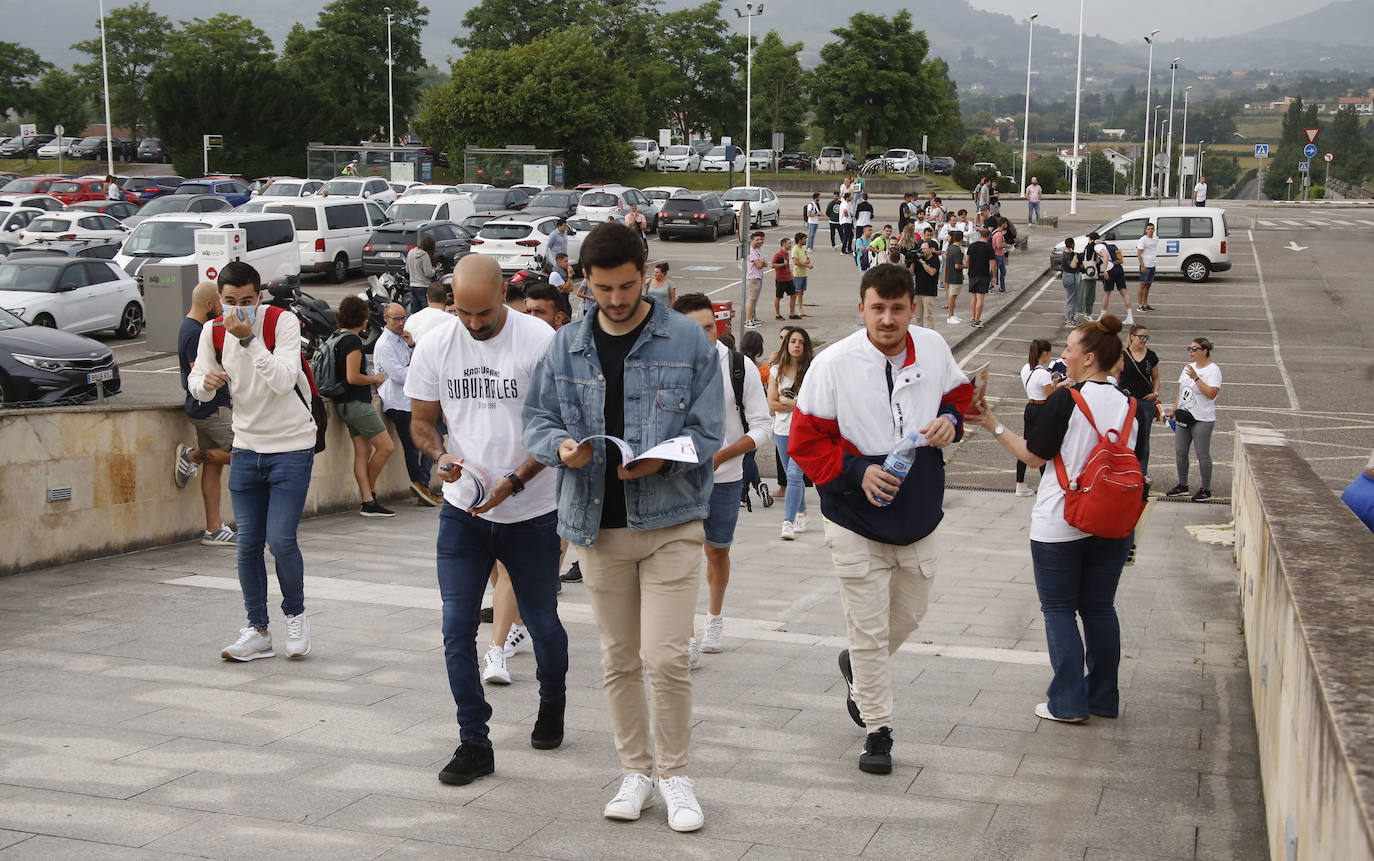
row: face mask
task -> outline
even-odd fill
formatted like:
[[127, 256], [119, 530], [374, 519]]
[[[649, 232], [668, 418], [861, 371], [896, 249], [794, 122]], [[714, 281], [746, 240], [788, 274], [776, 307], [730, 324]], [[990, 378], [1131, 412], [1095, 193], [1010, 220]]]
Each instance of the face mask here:
[[250, 325], [255, 321], [257, 306], [252, 304], [251, 306], [237, 306], [232, 309], [232, 314], [244, 316]]

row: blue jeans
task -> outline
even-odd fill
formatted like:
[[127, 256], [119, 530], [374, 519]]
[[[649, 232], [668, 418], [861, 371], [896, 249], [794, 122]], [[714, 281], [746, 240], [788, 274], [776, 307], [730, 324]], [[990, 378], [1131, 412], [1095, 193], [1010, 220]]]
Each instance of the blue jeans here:
[[814, 238], [818, 228], [818, 223], [812, 223], [808, 222], [807, 227], [807, 237], [806, 244], [808, 251], [813, 250], [814, 248]]
[[249, 625], [261, 629], [268, 628], [267, 585], [264, 546], [270, 547], [283, 600], [280, 608], [286, 616], [304, 613], [303, 558], [297, 543], [297, 531], [309, 488], [314, 456], [311, 449], [278, 453], [260, 453], [234, 447], [228, 484], [238, 528], [237, 551], [237, 568]]
[[408, 475], [412, 482], [428, 486], [430, 482], [432, 463], [428, 457], [418, 450], [414, 444], [410, 429], [412, 413], [407, 410], [391, 409], [384, 412], [385, 416], [392, 421], [402, 446]]
[[804, 476], [800, 466], [787, 455], [788, 435], [774, 434], [779, 461], [783, 466], [787, 480], [784, 502], [784, 520], [790, 522], [794, 521], [798, 512], [806, 512]]
[[409, 289], [409, 300], [408, 313], [414, 314], [428, 306], [427, 287], [411, 285]]
[[[1051, 543], [1030, 541], [1036, 587], [1040, 598], [1053, 677], [1047, 692], [1050, 711], [1060, 718], [1081, 718], [1090, 716], [1116, 717], [1119, 709], [1118, 669], [1120, 658], [1120, 627], [1113, 599], [1134, 536], [1114, 540], [1091, 536], [1073, 541]], [[1084, 627], [1081, 639], [1076, 618], [1081, 618]]]
[[1033, 225], [1040, 216], [1041, 214], [1041, 207], [1040, 202], [1037, 201], [1028, 203], [1028, 222]]
[[1000, 291], [1005, 292], [1007, 287], [1006, 278], [1006, 270], [1005, 255], [996, 255], [995, 259], [998, 276], [998, 282]]
[[442, 600], [442, 624], [447, 672], [462, 743], [491, 747], [487, 725], [493, 711], [485, 699], [480, 676], [476, 646], [481, 602], [494, 562], [501, 561], [507, 570], [523, 620], [529, 631], [535, 653], [540, 700], [555, 701], [565, 697], [568, 665], [568, 639], [557, 613], [558, 566], [560, 543], [556, 532], [557, 512], [550, 512], [528, 520], [510, 524], [491, 523], [445, 503], [441, 509], [437, 548], [437, 577]]

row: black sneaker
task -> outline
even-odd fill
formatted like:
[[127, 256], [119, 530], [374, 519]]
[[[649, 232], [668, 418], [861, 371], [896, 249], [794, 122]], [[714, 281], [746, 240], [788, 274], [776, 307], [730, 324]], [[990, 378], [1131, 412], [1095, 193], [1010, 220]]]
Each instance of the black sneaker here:
[[846, 683], [846, 703], [849, 714], [854, 723], [860, 727], [866, 727], [853, 696], [853, 676], [849, 650], [840, 651], [838, 660], [840, 672]]
[[1205, 488], [1202, 488], [1191, 497], [1192, 501], [1197, 502], [1205, 501], [1211, 499], [1212, 495], [1209, 489]]
[[360, 515], [366, 517], [391, 517], [395, 516], [395, 512], [384, 507], [374, 499], [362, 503], [360, 510]]
[[541, 700], [537, 719], [530, 737], [532, 747], [541, 750], [550, 750], [561, 746], [564, 733], [564, 717], [566, 702], [566, 696], [555, 701]]
[[491, 747], [463, 743], [458, 747], [449, 763], [438, 773], [438, 780], [451, 785], [465, 785], [482, 776], [494, 774], [494, 753]]
[[768, 486], [765, 482], [760, 482], [756, 490], [760, 495], [762, 504], [764, 508], [772, 507], [775, 501]]
[[1187, 495], [1189, 492], [1189, 486], [1186, 484], [1178, 484], [1168, 491], [1167, 491], [1166, 496], [1171, 497], [1177, 497]]
[[580, 565], [578, 561], [574, 561], [567, 571], [559, 576], [562, 582], [582, 582], [583, 575], [580, 569]]
[[479, 615], [481, 622], [488, 623], [494, 623], [494, 608], [489, 606], [490, 607], [483, 607], [480, 611]]
[[893, 742], [890, 728], [885, 726], [873, 732], [868, 733], [864, 748], [859, 757], [859, 767], [861, 771], [874, 774], [891, 774], [892, 766], [891, 750]]

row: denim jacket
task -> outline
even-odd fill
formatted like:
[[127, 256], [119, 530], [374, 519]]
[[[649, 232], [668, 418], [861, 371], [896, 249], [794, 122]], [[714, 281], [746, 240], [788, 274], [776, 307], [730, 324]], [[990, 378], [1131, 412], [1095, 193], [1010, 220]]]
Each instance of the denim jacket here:
[[[717, 353], [698, 325], [649, 298], [653, 305], [650, 320], [627, 355], [624, 368], [625, 416], [624, 439], [637, 453], [675, 436], [690, 435], [699, 457], [698, 464], [670, 462], [666, 471], [625, 482], [627, 525], [634, 530], [659, 529], [706, 517], [713, 483], [713, 456], [722, 445], [724, 397]], [[593, 440], [593, 460], [581, 469], [567, 469], [556, 453], [561, 442], [605, 432], [605, 383], [592, 332], [597, 309], [592, 305], [580, 322], [560, 328], [531, 380], [523, 408], [523, 443], [531, 455], [547, 467], [558, 468], [558, 533], [574, 545], [593, 546], [600, 530], [602, 497], [605, 485], [606, 440]]]

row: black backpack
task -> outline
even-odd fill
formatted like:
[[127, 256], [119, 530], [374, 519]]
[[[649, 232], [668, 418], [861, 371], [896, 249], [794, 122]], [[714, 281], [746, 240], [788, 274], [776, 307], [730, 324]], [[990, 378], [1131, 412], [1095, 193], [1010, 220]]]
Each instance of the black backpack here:
[[750, 426], [746, 416], [744, 405], [744, 391], [743, 387], [745, 376], [745, 355], [735, 350], [729, 350], [729, 356], [731, 371], [731, 381], [740, 418], [743, 429], [747, 433]]

